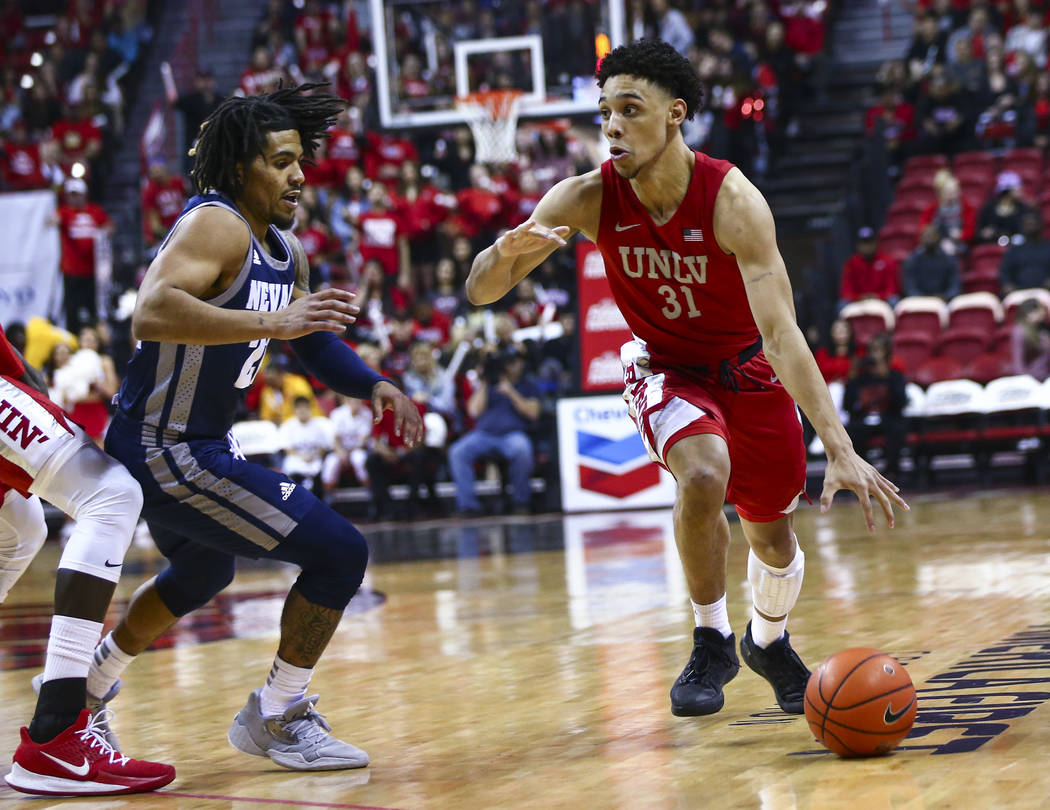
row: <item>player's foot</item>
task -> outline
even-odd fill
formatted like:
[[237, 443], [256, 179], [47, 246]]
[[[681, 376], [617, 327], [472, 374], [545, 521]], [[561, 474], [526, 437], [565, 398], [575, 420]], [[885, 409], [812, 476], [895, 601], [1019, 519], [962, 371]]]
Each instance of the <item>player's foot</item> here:
[[227, 736], [230, 744], [243, 753], [269, 758], [278, 765], [295, 770], [330, 770], [366, 767], [370, 763], [367, 753], [352, 745], [334, 738], [330, 733], [331, 727], [314, 708], [318, 699], [317, 695], [305, 698], [289, 707], [283, 714], [264, 717], [261, 713], [259, 698], [260, 690], [255, 690], [250, 695], [247, 703], [236, 716]]
[[789, 641], [789, 634], [785, 631], [783, 637], [764, 648], [759, 648], [752, 638], [750, 621], [740, 644], [742, 659], [752, 670], [771, 683], [778, 704], [784, 712], [791, 714], [802, 714], [804, 710], [804, 695], [810, 672], [792, 648]]
[[171, 765], [132, 759], [122, 755], [107, 743], [101, 727], [110, 712], [106, 710], [94, 717], [85, 707], [74, 724], [49, 742], [39, 744], [30, 739], [27, 727], [21, 728], [21, 742], [14, 755], [12, 770], [5, 778], [10, 787], [25, 793], [68, 796], [105, 795], [153, 791], [170, 783], [175, 777], [175, 769]]
[[724, 705], [723, 686], [735, 677], [741, 667], [735, 649], [735, 635], [724, 638], [719, 630], [705, 627], [696, 627], [693, 632], [694, 646], [689, 662], [673, 686], [670, 693], [673, 714], [677, 716], [697, 716], [717, 713]]
[[[104, 697], [95, 697], [89, 691], [86, 695], [86, 706], [90, 712], [93, 719], [104, 712], [108, 704], [119, 692], [121, 688], [121, 681], [119, 677]], [[113, 712], [106, 712], [96, 725], [103, 734], [108, 744], [117, 751], [121, 751], [118, 739], [109, 723], [109, 716]], [[39, 695], [44, 675], [40, 673], [32, 677], [31, 684], [35, 694]]]

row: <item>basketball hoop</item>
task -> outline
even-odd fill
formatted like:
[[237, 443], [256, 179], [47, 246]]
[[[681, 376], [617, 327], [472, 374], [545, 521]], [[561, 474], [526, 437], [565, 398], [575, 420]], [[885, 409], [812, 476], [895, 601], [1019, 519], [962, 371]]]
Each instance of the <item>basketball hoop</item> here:
[[455, 98], [456, 107], [463, 115], [473, 134], [476, 160], [482, 163], [509, 163], [517, 160], [515, 137], [519, 108], [523, 92], [515, 89], [479, 91]]

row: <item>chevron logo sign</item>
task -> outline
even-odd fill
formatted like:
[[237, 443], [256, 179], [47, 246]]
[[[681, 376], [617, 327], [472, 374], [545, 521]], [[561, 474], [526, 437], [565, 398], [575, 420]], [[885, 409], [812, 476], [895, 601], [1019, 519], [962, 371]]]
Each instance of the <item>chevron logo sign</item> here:
[[577, 430], [576, 435], [579, 460], [579, 482], [582, 489], [617, 498], [627, 497], [660, 484], [660, 470], [651, 461], [640, 437], [636, 432], [621, 438], [611, 438]]

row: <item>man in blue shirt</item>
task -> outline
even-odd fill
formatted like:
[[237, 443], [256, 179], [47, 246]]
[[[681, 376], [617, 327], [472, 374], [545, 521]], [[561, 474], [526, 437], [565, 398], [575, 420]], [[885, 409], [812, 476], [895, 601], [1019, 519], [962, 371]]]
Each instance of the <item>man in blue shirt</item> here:
[[540, 391], [530, 380], [523, 378], [525, 359], [514, 352], [500, 361], [491, 357], [485, 367], [492, 372], [485, 374], [467, 403], [468, 415], [476, 421], [474, 429], [466, 433], [449, 448], [449, 463], [456, 488], [457, 509], [464, 516], [481, 515], [481, 508], [475, 490], [474, 464], [481, 456], [498, 455], [507, 462], [515, 513], [527, 513], [529, 506], [529, 479], [534, 463], [532, 442], [527, 434], [528, 425], [539, 418], [541, 411]]

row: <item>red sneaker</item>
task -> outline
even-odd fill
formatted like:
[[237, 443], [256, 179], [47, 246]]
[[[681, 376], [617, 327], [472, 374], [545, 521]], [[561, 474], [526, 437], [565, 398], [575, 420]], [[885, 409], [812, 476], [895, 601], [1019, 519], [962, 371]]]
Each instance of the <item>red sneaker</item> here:
[[175, 768], [170, 765], [132, 759], [122, 755], [106, 741], [103, 730], [110, 711], [106, 710], [92, 717], [86, 707], [79, 715], [77, 722], [47, 743], [39, 744], [32, 741], [25, 726], [21, 730], [21, 743], [15, 752], [12, 771], [4, 778], [13, 789], [32, 794], [73, 796], [122, 794], [152, 791], [170, 783], [175, 777]]

